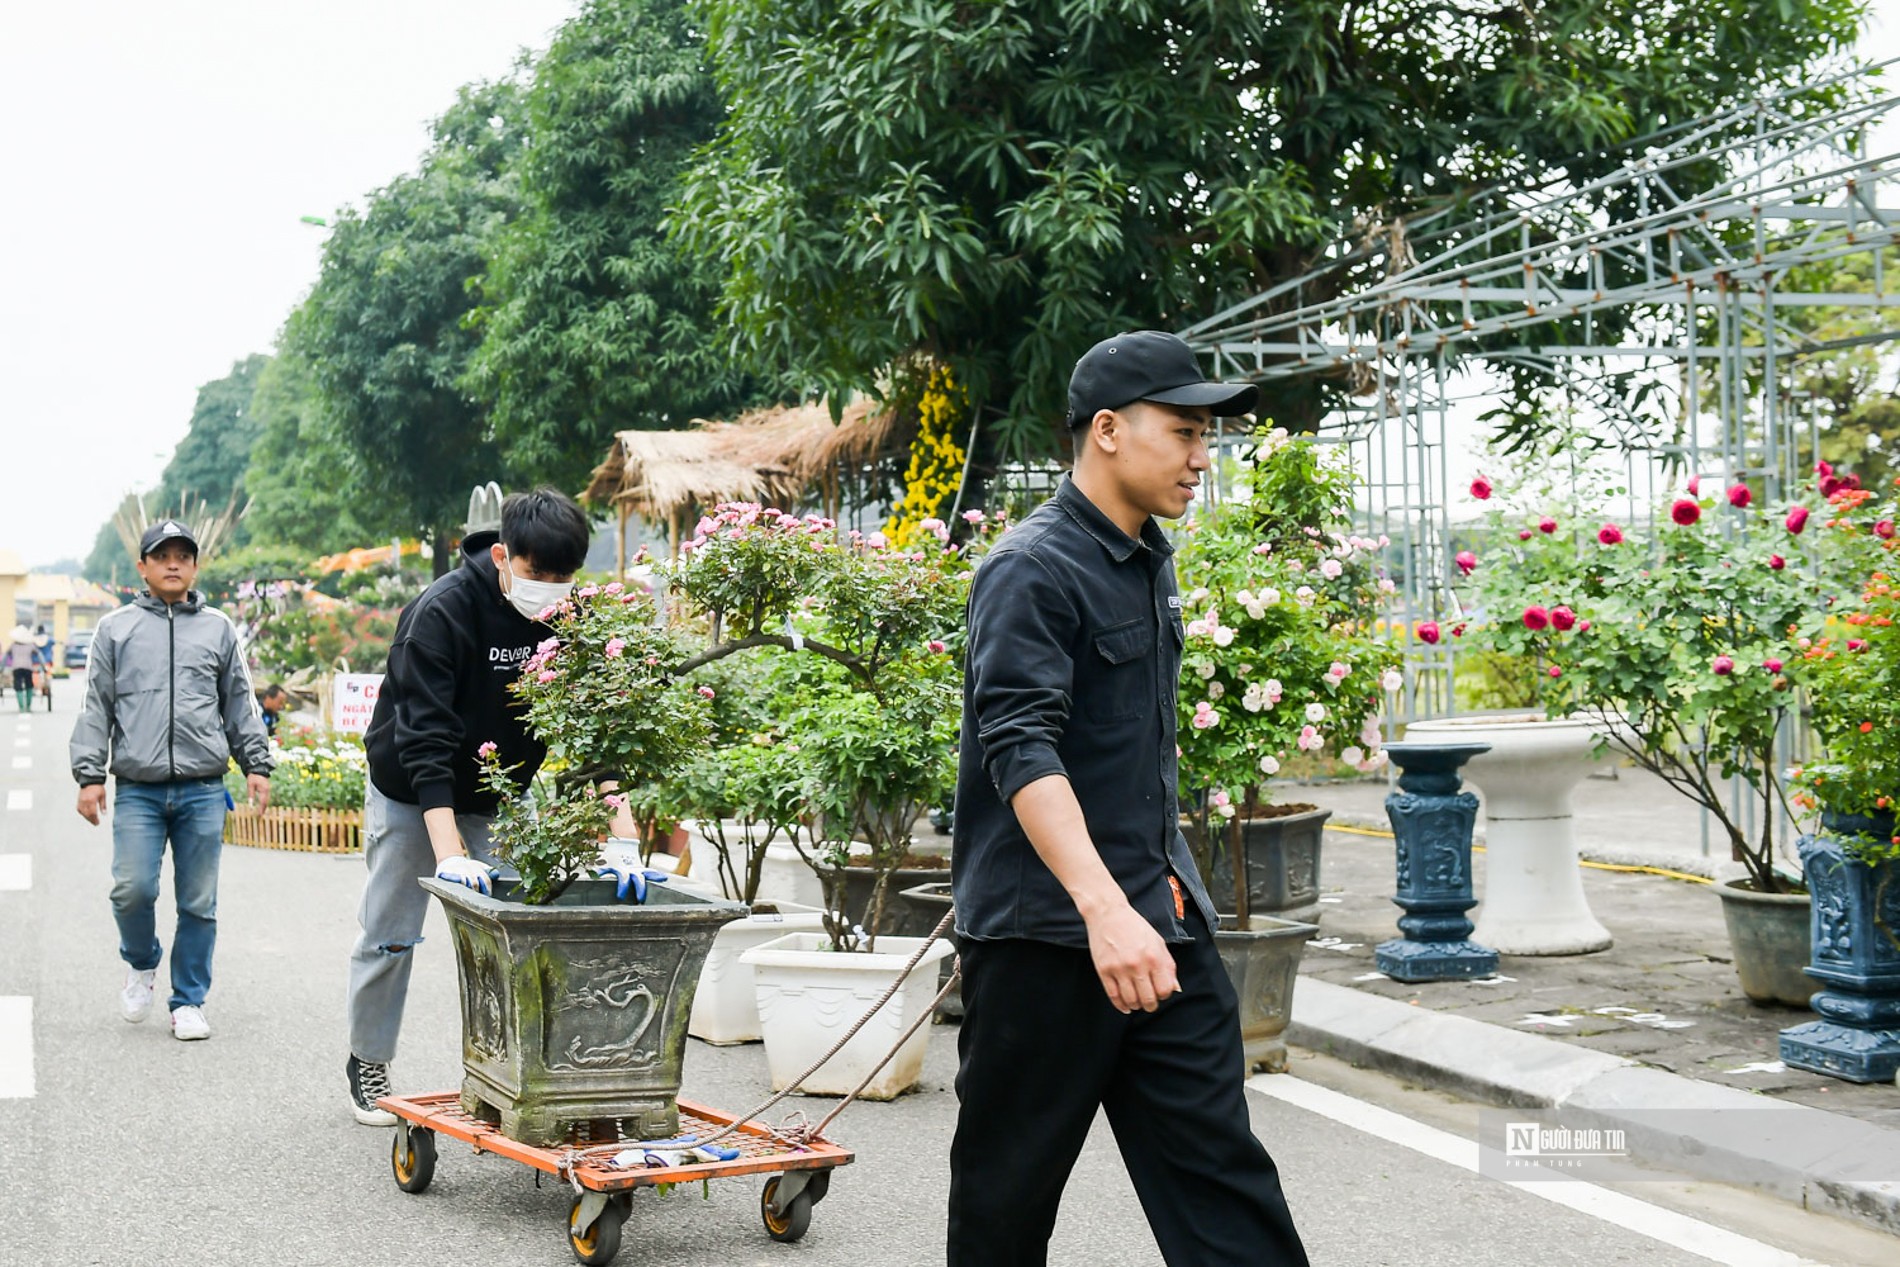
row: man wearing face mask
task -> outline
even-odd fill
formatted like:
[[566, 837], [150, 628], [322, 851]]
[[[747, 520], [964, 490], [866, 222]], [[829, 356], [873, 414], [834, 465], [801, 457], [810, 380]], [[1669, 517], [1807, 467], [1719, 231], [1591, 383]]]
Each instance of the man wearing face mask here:
[[587, 552], [590, 533], [586, 517], [573, 501], [554, 489], [540, 488], [501, 502], [499, 531], [476, 522], [484, 491], [477, 490], [460, 568], [437, 580], [401, 613], [380, 693], [365, 737], [370, 776], [365, 805], [365, 857], [369, 875], [358, 915], [362, 931], [351, 957], [348, 992], [350, 1053], [346, 1066], [353, 1115], [365, 1125], [394, 1125], [394, 1117], [374, 1102], [390, 1092], [388, 1066], [395, 1053], [415, 946], [420, 938], [429, 896], [416, 882], [428, 874], [489, 893], [491, 879], [489, 829], [498, 799], [481, 787], [478, 748], [493, 742], [500, 765], [525, 789], [546, 756], [509, 687], [536, 646], [552, 634], [537, 615], [567, 597]]

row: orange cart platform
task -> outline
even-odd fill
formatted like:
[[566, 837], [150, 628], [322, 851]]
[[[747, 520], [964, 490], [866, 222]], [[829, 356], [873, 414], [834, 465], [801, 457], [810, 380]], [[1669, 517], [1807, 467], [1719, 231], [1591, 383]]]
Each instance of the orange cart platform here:
[[[740, 1150], [736, 1159], [652, 1167], [618, 1167], [609, 1163], [617, 1148], [638, 1148], [640, 1140], [589, 1137], [550, 1147], [531, 1146], [503, 1135], [495, 1126], [466, 1114], [455, 1091], [377, 1100], [378, 1105], [399, 1117], [390, 1157], [397, 1187], [414, 1194], [425, 1190], [434, 1176], [438, 1134], [574, 1183], [581, 1189], [569, 1211], [566, 1232], [571, 1250], [582, 1264], [606, 1264], [616, 1255], [635, 1188], [769, 1173], [761, 1195], [761, 1216], [767, 1232], [774, 1240], [796, 1241], [806, 1232], [813, 1208], [828, 1192], [831, 1169], [854, 1161], [853, 1153], [821, 1139], [795, 1145], [750, 1122], [716, 1142], [721, 1146]], [[678, 1101], [680, 1134], [704, 1140], [733, 1123], [734, 1116], [682, 1099]]]

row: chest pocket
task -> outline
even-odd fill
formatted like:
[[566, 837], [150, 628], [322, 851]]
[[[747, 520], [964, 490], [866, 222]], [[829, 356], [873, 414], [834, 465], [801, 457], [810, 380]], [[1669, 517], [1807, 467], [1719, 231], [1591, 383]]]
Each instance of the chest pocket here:
[[1097, 723], [1128, 720], [1142, 716], [1150, 709], [1155, 643], [1153, 621], [1142, 619], [1099, 630], [1093, 637], [1094, 656], [1083, 702], [1083, 713]]

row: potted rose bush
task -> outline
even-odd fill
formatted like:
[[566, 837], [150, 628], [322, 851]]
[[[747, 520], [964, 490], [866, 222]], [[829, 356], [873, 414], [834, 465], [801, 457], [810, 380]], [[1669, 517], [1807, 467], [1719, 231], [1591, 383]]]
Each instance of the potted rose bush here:
[[1836, 489], [1822, 530], [1838, 549], [1845, 573], [1859, 577], [1859, 590], [1837, 602], [1799, 647], [1809, 687], [1812, 725], [1823, 752], [1795, 772], [1796, 802], [1820, 821], [1796, 842], [1811, 897], [1812, 961], [1806, 972], [1824, 987], [1811, 1002], [1820, 1019], [1782, 1031], [1780, 1056], [1788, 1065], [1866, 1083], [1900, 1078], [1900, 832], [1894, 813], [1900, 794], [1900, 540], [1895, 536], [1900, 504], [1890, 487], [1877, 499], [1856, 488]]
[[[1812, 990], [1799, 970], [1807, 958], [1807, 899], [1799, 878], [1777, 867], [1775, 833], [1788, 808], [1776, 753], [1784, 725], [1796, 707], [1803, 669], [1796, 637], [1825, 605], [1828, 588], [1808, 526], [1816, 494], [1767, 507], [1745, 483], [1717, 492], [1691, 479], [1647, 529], [1620, 523], [1588, 505], [1534, 518], [1471, 561], [1479, 598], [1474, 613], [1436, 635], [1464, 639], [1533, 667], [1539, 701], [1547, 717], [1581, 719], [1598, 750], [1620, 753], [1699, 805], [1715, 822], [1745, 874], [1720, 887], [1743, 992], [1756, 1001], [1800, 1005]], [[1731, 778], [1753, 804], [1745, 813], [1730, 803]]]
[[1186, 631], [1178, 696], [1181, 787], [1198, 802], [1187, 831], [1217, 907], [1245, 918], [1258, 913], [1308, 920], [1318, 916], [1319, 842], [1328, 811], [1307, 803], [1273, 805], [1269, 781], [1291, 755], [1331, 753], [1365, 773], [1385, 765], [1377, 716], [1387, 694], [1402, 685], [1396, 648], [1375, 627], [1391, 587], [1378, 570], [1381, 543], [1348, 532], [1355, 474], [1328, 451], [1275, 430], [1259, 444], [1249, 475], [1250, 497], [1228, 501], [1183, 529], [1175, 562]]
[[514, 873], [497, 880], [492, 895], [429, 878], [420, 882], [444, 904], [460, 977], [464, 1049], [463, 1108], [523, 1142], [552, 1145], [585, 1123], [621, 1123], [633, 1138], [674, 1135], [686, 1026], [699, 973], [719, 927], [746, 914], [744, 907], [635, 877], [637, 905], [620, 900], [614, 883], [595, 877], [600, 847], [619, 795], [596, 790], [607, 779], [625, 785], [656, 779], [685, 760], [706, 734], [706, 701], [674, 672], [684, 649], [657, 624], [651, 598], [616, 586], [586, 586], [544, 617], [554, 633], [530, 658], [514, 688], [551, 757], [529, 803], [487, 750], [485, 776], [503, 796], [491, 835], [498, 855]]

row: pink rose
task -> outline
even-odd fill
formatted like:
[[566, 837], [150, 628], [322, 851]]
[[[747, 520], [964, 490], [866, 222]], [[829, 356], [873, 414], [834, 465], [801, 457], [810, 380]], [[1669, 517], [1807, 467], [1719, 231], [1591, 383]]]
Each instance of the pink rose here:
[[1785, 527], [1790, 534], [1799, 535], [1804, 529], [1810, 514], [1808, 508], [1798, 505], [1790, 509], [1785, 520]]
[[1778, 658], [1769, 658], [1763, 662], [1762, 667], [1771, 674], [1780, 673], [1784, 667], [1784, 662]]
[[623, 638], [615, 637], [609, 639], [604, 649], [605, 655], [610, 658], [617, 658], [622, 655], [627, 644]]
[[1894, 521], [1890, 519], [1884, 519], [1875, 523], [1874, 530], [1875, 534], [1881, 538], [1890, 540], [1895, 537], [1896, 529]]
[[1426, 644], [1436, 644], [1440, 641], [1441, 633], [1439, 626], [1436, 622], [1427, 621], [1421, 623], [1416, 630], [1417, 637]]
[[714, 699], [716, 694], [715, 690], [711, 687], [703, 685], [697, 688], [698, 694], [702, 697], [708, 700]]
[[1556, 679], [1562, 677], [1562, 670], [1559, 666], [1552, 664], [1547, 670], [1549, 678]]
[[485, 759], [494, 757], [498, 751], [498, 747], [496, 743], [492, 741], [487, 741], [480, 745], [478, 749], [478, 757]]
[[1549, 614], [1551, 624], [1558, 632], [1566, 632], [1572, 629], [1577, 623], [1577, 619], [1573, 611], [1566, 606], [1561, 605], [1551, 608]]
[[1540, 631], [1548, 627], [1550, 623], [1550, 614], [1544, 607], [1532, 604], [1524, 609], [1521, 617], [1523, 625], [1528, 629], [1534, 631]]
[[1732, 658], [1726, 655], [1718, 655], [1712, 660], [1711, 669], [1717, 676], [1727, 676], [1732, 674], [1735, 666]]
[[1557, 530], [1558, 525], [1556, 520], [1552, 517], [1546, 516], [1541, 519], [1538, 525], [1539, 530], [1547, 535], [1552, 534]]
[[1517, 537], [1521, 540], [1528, 540], [1532, 538], [1533, 534], [1532, 530], [1528, 529], [1521, 529]]
[[1470, 551], [1461, 551], [1455, 557], [1454, 562], [1463, 574], [1468, 576], [1478, 565], [1477, 555]]
[[1493, 487], [1489, 480], [1481, 475], [1473, 480], [1470, 486], [1470, 492], [1472, 497], [1478, 500], [1487, 500], [1493, 495]]
[[538, 681], [545, 684], [556, 680], [557, 676], [556, 672], [550, 669], [543, 669], [537, 676]]
[[1846, 645], [1848, 651], [1855, 653], [1863, 652], [1869, 644], [1865, 641], [1860, 639], [1849, 639]]
[[1729, 489], [1727, 494], [1730, 505], [1738, 509], [1747, 507], [1752, 502], [1752, 492], [1745, 484], [1736, 484]]
[[1606, 523], [1599, 530], [1597, 537], [1600, 543], [1606, 546], [1612, 546], [1621, 543], [1624, 539], [1624, 535], [1619, 526], [1613, 523]]
[[1686, 487], [1687, 492], [1692, 496], [1699, 496], [1699, 476], [1693, 475], [1687, 480]]
[[1582, 633], [1586, 633], [1592, 628], [1592, 623], [1587, 619], [1583, 619], [1578, 622], [1577, 627], [1577, 632]]
[[946, 644], [942, 641], [933, 639], [927, 642], [926, 646], [929, 651], [936, 654], [944, 653], [947, 649]]

